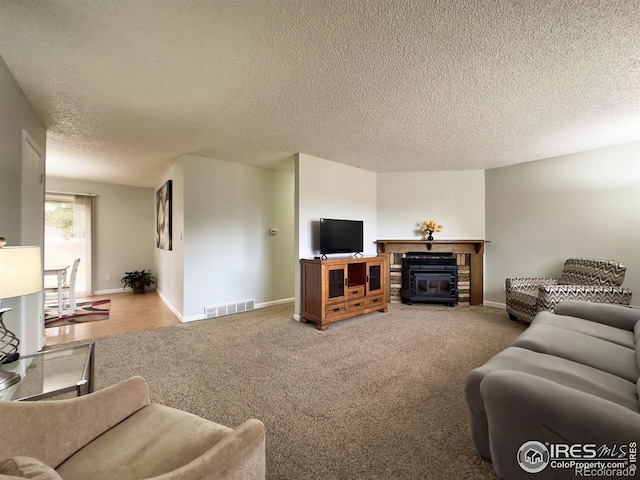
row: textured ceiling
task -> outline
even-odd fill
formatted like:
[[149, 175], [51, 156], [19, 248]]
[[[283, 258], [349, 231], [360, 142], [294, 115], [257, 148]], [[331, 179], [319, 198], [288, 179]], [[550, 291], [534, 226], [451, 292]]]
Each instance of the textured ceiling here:
[[186, 153], [278, 169], [298, 151], [377, 172], [394, 171], [484, 169], [581, 151], [640, 139], [640, 0], [168, 0], [0, 0], [0, 54], [48, 129], [47, 168], [50, 175], [154, 187], [175, 158]]

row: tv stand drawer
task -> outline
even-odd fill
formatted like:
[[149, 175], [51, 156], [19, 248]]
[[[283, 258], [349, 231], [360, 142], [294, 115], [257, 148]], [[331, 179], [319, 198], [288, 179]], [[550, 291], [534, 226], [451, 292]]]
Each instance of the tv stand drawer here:
[[329, 317], [341, 315], [346, 313], [347, 309], [347, 305], [344, 303], [339, 303], [341, 304], [328, 305], [326, 308], [326, 317]]
[[347, 291], [347, 298], [354, 298], [363, 297], [365, 293], [365, 289], [363, 284], [362, 286], [348, 288]]
[[367, 308], [374, 307], [378, 305], [384, 305], [385, 303], [382, 295], [377, 295], [379, 296], [371, 297], [367, 297], [366, 300], [366, 306]]
[[366, 300], [365, 298], [361, 298], [359, 299], [355, 299], [348, 302], [348, 312], [352, 312], [366, 308]]

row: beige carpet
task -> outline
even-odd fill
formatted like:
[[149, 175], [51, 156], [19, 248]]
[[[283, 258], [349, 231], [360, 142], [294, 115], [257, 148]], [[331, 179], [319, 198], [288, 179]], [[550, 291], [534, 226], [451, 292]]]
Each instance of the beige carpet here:
[[491, 464], [478, 458], [469, 438], [467, 413], [463, 395], [463, 382], [467, 373], [510, 344], [526, 325], [510, 321], [504, 310], [487, 307], [406, 306], [393, 304], [387, 314], [375, 313], [331, 325], [324, 333], [292, 319], [293, 305], [286, 305], [218, 318], [105, 338], [96, 340], [96, 388], [102, 388], [134, 375], [142, 375], [149, 383], [153, 401], [186, 410], [232, 428], [251, 416], [264, 421], [267, 432], [267, 475], [268, 479], [495, 479]]

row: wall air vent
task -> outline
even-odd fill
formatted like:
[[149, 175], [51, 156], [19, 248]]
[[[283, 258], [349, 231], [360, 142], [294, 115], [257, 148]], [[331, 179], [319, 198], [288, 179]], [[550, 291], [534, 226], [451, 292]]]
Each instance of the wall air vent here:
[[255, 299], [230, 304], [217, 306], [204, 307], [204, 312], [205, 318], [213, 318], [236, 313], [237, 313], [255, 309]]

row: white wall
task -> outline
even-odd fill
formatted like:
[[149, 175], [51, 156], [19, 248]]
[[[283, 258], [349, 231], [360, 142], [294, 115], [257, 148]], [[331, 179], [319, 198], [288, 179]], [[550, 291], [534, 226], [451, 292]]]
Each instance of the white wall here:
[[[377, 197], [376, 173], [367, 171], [305, 154], [300, 153], [296, 155], [296, 225], [297, 235], [296, 242], [297, 248], [296, 259], [309, 258], [319, 255], [319, 218], [332, 218], [364, 221], [364, 255], [376, 255], [377, 225], [377, 217], [376, 213]], [[301, 307], [300, 290], [300, 267], [299, 262], [295, 265], [295, 315], [298, 319]]]
[[269, 217], [271, 221], [271, 228], [279, 229], [277, 236], [270, 236], [269, 241], [271, 262], [272, 266], [270, 274], [269, 293], [269, 298], [278, 299], [291, 299], [294, 295], [294, 269], [297, 264], [294, 257], [294, 237], [295, 219], [294, 215], [295, 195], [295, 176], [293, 172], [288, 173], [276, 172], [272, 179], [272, 187]]
[[[162, 187], [168, 180], [172, 180], [172, 250], [159, 249], [155, 245], [155, 238], [153, 243], [154, 261], [157, 276], [157, 291], [169, 308], [181, 319], [183, 318], [184, 304], [184, 244], [183, 240], [184, 234], [184, 159], [180, 158], [176, 163], [165, 175], [161, 184], [157, 185], [156, 190]], [[154, 198], [153, 230], [155, 235], [156, 216], [155, 203], [155, 191]]]
[[[293, 174], [185, 154], [184, 159], [184, 320], [203, 318], [204, 307], [221, 305], [245, 300], [254, 299], [258, 306], [286, 300], [293, 296], [293, 226]], [[270, 228], [278, 228], [282, 233], [274, 236], [269, 234]]]
[[640, 236], [640, 142], [628, 144], [494, 169], [486, 171], [486, 236], [492, 242], [487, 248], [485, 278], [485, 300], [504, 304], [503, 286], [505, 278], [519, 276], [559, 276], [564, 259], [571, 257], [614, 259], [628, 266], [624, 285], [633, 292], [632, 304], [640, 306], [640, 252], [638, 248]]
[[[72, 193], [95, 194], [94, 203], [93, 227], [92, 276], [94, 294], [105, 294], [124, 291], [121, 279], [128, 270], [154, 269], [154, 211], [155, 193], [153, 189], [53, 177], [47, 177], [47, 191]], [[107, 275], [111, 275], [111, 280], [106, 279]]]
[[418, 231], [423, 221], [432, 219], [443, 226], [442, 232], [433, 234], [436, 239], [485, 239], [485, 211], [484, 207], [485, 187], [484, 170], [471, 170], [469, 171], [449, 171], [390, 173], [378, 173], [377, 178], [377, 239], [421, 239], [425, 236]]
[[[22, 153], [22, 129], [26, 130], [29, 135], [46, 154], [46, 130], [32, 107], [6, 66], [0, 58], [0, 237], [6, 238], [8, 245], [22, 245], [21, 195]], [[3, 307], [13, 308], [3, 316], [5, 325], [21, 339], [20, 353], [28, 353], [38, 350], [42, 339], [42, 333], [34, 330], [35, 322], [31, 319], [24, 319], [25, 301], [31, 307], [39, 303], [38, 296], [36, 294], [25, 297], [3, 300]], [[33, 224], [34, 228], [42, 229], [41, 225]], [[34, 222], [40, 223], [37, 218]]]

